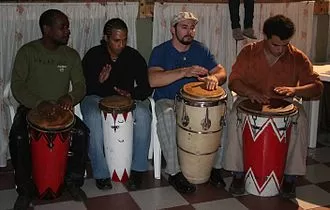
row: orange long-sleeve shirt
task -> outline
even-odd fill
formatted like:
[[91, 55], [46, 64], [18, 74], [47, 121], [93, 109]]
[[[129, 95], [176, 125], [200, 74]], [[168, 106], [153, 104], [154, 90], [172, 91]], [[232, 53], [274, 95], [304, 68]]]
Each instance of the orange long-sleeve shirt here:
[[229, 87], [234, 80], [240, 80], [245, 84], [254, 88], [261, 93], [270, 97], [274, 97], [278, 96], [273, 92], [274, 87], [281, 86], [300, 86], [315, 82], [316, 80], [320, 80], [318, 74], [313, 71], [313, 65], [305, 54], [301, 51], [290, 44], [288, 45], [288, 49], [272, 67], [268, 65], [264, 50], [265, 41], [258, 41], [250, 44], [244, 47], [238, 56], [236, 61], [232, 68], [232, 71], [229, 77]]

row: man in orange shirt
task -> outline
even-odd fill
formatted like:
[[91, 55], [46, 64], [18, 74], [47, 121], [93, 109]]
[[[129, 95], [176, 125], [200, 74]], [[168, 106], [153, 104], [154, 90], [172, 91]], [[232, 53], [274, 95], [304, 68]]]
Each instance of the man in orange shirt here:
[[[265, 40], [252, 43], [244, 47], [238, 56], [229, 78], [229, 88], [239, 95], [238, 100], [234, 103], [233, 108], [229, 115], [228, 124], [228, 141], [224, 146], [224, 156], [223, 165], [225, 169], [233, 172], [233, 181], [230, 187], [230, 192], [237, 194], [244, 194], [244, 186], [243, 158], [242, 145], [242, 124], [237, 123], [237, 105], [244, 99], [249, 98], [251, 102], [263, 104], [268, 104], [270, 98], [280, 98], [289, 100], [296, 97], [308, 99], [322, 95], [323, 85], [319, 78], [318, 74], [313, 71], [313, 67], [310, 61], [306, 55], [295, 47], [289, 43], [295, 31], [294, 23], [288, 18], [282, 15], [276, 15], [266, 20], [263, 29]], [[282, 182], [281, 195], [286, 198], [291, 198], [295, 196], [295, 185], [297, 176], [305, 174], [306, 170], [307, 144], [308, 146], [307, 135], [308, 126], [307, 118], [302, 106], [293, 102], [299, 109], [299, 116], [296, 124], [292, 125], [291, 138], [289, 144], [288, 154], [286, 160], [284, 181]]]

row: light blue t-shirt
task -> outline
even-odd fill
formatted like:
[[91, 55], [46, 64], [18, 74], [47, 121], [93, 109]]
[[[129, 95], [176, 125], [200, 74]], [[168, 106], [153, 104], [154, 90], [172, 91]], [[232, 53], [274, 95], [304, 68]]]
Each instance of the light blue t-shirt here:
[[[173, 46], [170, 40], [161, 44], [154, 48], [151, 54], [149, 61], [149, 67], [161, 67], [166, 71], [185, 67], [189, 67], [194, 65], [198, 65], [203, 67], [209, 70], [213, 69], [217, 64], [216, 60], [209, 50], [201, 43], [195, 40], [192, 43], [188, 51], [184, 52], [178, 52]], [[160, 87], [155, 89], [154, 96], [155, 101], [163, 98], [174, 99], [176, 95], [185, 84], [189, 82], [197, 81], [197, 79], [193, 77], [189, 78], [183, 78], [172, 83], [166, 86]]]

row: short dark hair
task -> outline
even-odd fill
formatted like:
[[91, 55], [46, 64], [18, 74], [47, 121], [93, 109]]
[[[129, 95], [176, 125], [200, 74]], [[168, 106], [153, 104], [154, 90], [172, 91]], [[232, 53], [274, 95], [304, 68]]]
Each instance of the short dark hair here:
[[122, 30], [127, 32], [128, 30], [127, 26], [125, 22], [119, 18], [113, 18], [109, 20], [108, 20], [105, 25], [103, 30], [103, 34], [106, 35], [111, 35], [112, 31], [112, 30], [116, 29], [114, 30]]
[[266, 38], [271, 39], [273, 35], [278, 36], [281, 40], [285, 40], [290, 38], [294, 35], [295, 31], [295, 26], [291, 19], [282, 15], [277, 15], [269, 18], [264, 22], [263, 31], [263, 33], [268, 37]]
[[43, 27], [45, 25], [49, 26], [53, 26], [54, 22], [55, 22], [56, 16], [61, 15], [67, 16], [61, 11], [56, 9], [50, 9], [42, 13], [39, 20], [39, 24], [42, 34], [44, 34]]

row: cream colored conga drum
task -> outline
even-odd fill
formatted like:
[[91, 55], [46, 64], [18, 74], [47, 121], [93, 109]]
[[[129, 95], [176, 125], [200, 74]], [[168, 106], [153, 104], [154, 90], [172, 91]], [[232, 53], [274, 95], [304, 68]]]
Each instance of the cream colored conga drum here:
[[135, 106], [134, 102], [131, 98], [123, 96], [113, 95], [115, 96], [106, 97], [99, 102], [99, 106], [101, 110], [102, 116], [102, 120], [104, 140], [104, 147], [105, 155], [109, 170], [110, 174], [112, 180], [118, 182], [126, 182], [129, 178], [132, 159], [133, 139], [133, 116], [132, 112]]
[[190, 183], [197, 184], [205, 183], [209, 179], [216, 153], [221, 143], [221, 137], [226, 108], [226, 100], [227, 96], [225, 90], [219, 87], [215, 90], [211, 91], [206, 90], [204, 82], [194, 82], [185, 84], [176, 97], [175, 105], [177, 125], [176, 127], [179, 163], [183, 174]]

